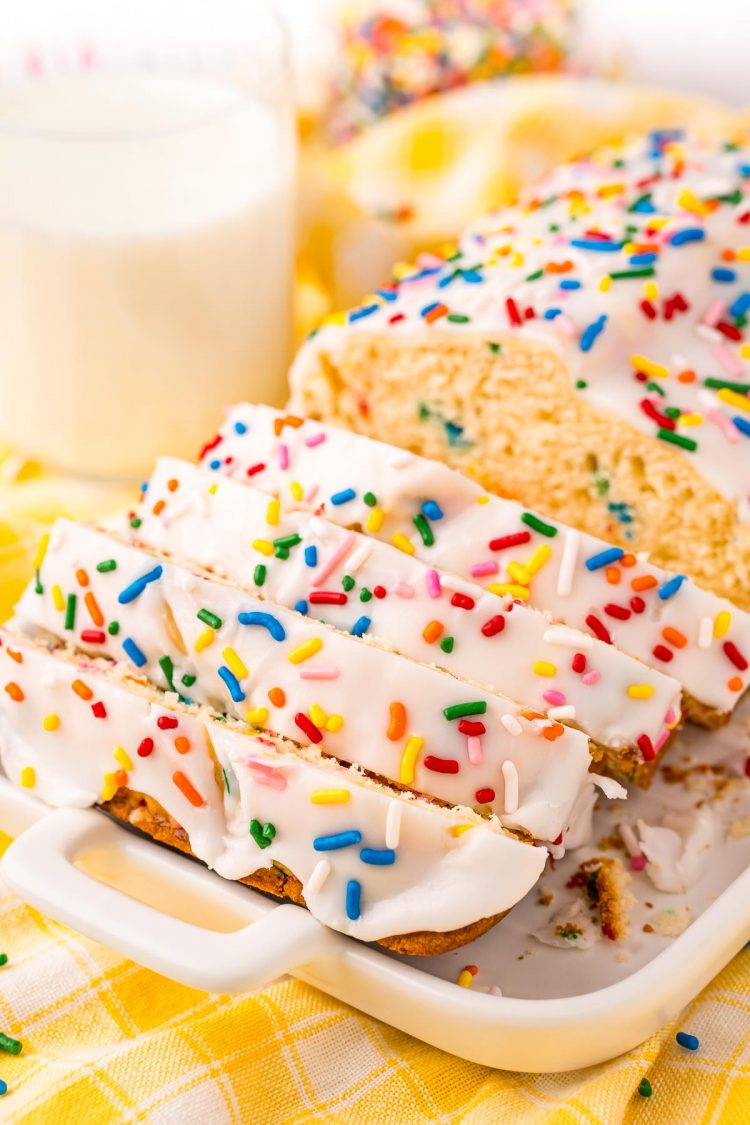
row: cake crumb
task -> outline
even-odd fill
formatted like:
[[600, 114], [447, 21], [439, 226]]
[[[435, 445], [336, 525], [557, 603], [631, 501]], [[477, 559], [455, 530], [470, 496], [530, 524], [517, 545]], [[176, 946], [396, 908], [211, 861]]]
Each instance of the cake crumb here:
[[653, 918], [653, 931], [664, 937], [677, 937], [692, 923], [692, 914], [687, 904], [679, 907], [670, 907], [661, 911]]

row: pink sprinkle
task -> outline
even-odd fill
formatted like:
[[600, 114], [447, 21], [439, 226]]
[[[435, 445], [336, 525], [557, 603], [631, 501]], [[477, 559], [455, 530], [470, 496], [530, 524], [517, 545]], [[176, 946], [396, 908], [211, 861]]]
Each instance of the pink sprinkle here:
[[719, 428], [730, 443], [735, 443], [740, 440], [740, 432], [730, 418], [723, 414], [717, 410], [710, 409], [705, 411], [705, 417]]
[[723, 344], [717, 343], [712, 349], [712, 353], [716, 359], [730, 375], [737, 376], [742, 376], [744, 372], [744, 368], [737, 358], [731, 354]]
[[279, 466], [282, 471], [288, 469], [289, 465], [289, 453], [288, 446], [281, 442], [278, 448]]
[[317, 494], [320, 487], [319, 483], [313, 483], [304, 495], [305, 503], [311, 503]]
[[339, 669], [333, 666], [309, 668], [305, 667], [300, 669], [300, 678], [307, 680], [332, 680], [337, 678], [340, 674]]
[[313, 447], [323, 443], [326, 439], [326, 434], [322, 432], [310, 436], [305, 439], [304, 444], [308, 447]]
[[351, 532], [341, 540], [338, 545], [313, 573], [310, 582], [311, 586], [316, 587], [322, 585], [339, 564], [350, 554], [356, 544], [356, 534]]
[[473, 564], [470, 568], [470, 575], [477, 578], [499, 573], [499, 564], [493, 560], [489, 560], [485, 562]]
[[717, 298], [707, 309], [701, 321], [704, 324], [713, 328], [722, 317], [726, 309], [726, 303], [722, 298]]
[[475, 765], [481, 765], [483, 761], [483, 752], [480, 736], [467, 736], [467, 754], [470, 764]]
[[598, 683], [601, 677], [599, 672], [595, 669], [590, 669], [582, 678], [582, 682], [587, 686], [592, 686]]
[[442, 591], [439, 575], [434, 569], [429, 569], [426, 574], [426, 585], [429, 596], [433, 598], [440, 598]]
[[393, 593], [397, 596], [408, 599], [410, 599], [415, 596], [416, 591], [413, 585], [403, 581], [399, 581], [393, 589]]
[[265, 763], [248, 758], [246, 764], [256, 775], [256, 783], [280, 791], [284, 790], [287, 786], [286, 778], [277, 770]]
[[674, 723], [676, 719], [676, 715], [674, 709], [670, 707], [665, 717], [665, 724], [669, 726]]
[[[561, 314], [554, 318], [553, 324], [569, 337], [574, 337], [578, 335], [576, 328], [570, 320], [565, 314]], [[561, 300], [562, 294], [557, 294], [557, 300]]]
[[630, 857], [630, 869], [637, 872], [645, 869], [647, 861], [645, 856], [641, 853]]
[[566, 702], [566, 697], [562, 692], [555, 690], [548, 690], [543, 693], [543, 699], [552, 706], [563, 706]]
[[665, 744], [668, 739], [670, 734], [669, 730], [665, 729], [654, 744], [654, 749], [657, 754], [662, 748]]

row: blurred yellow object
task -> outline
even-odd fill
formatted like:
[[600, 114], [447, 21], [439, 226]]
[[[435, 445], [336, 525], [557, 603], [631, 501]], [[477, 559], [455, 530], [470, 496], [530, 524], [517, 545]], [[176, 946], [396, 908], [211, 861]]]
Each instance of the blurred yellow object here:
[[521, 189], [556, 164], [630, 132], [681, 126], [709, 137], [732, 131], [746, 118], [722, 104], [673, 92], [618, 82], [560, 76], [525, 76], [480, 83], [433, 97], [391, 115], [345, 146], [330, 150], [311, 140], [303, 148], [301, 215], [302, 250], [336, 307], [350, 306], [390, 277], [393, 263], [444, 243], [480, 213], [511, 201]]

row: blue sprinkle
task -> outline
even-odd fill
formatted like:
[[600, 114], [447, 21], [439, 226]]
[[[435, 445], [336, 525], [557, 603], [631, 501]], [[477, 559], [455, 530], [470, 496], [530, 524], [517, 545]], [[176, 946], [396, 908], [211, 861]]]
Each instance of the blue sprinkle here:
[[294, 608], [299, 614], [306, 615], [308, 612], [308, 603], [306, 599], [301, 599], [294, 603]]
[[669, 142], [683, 140], [686, 134], [684, 129], [675, 127], [666, 127], [668, 128], [656, 129], [649, 132], [649, 137], [652, 142], [657, 145], [662, 145]]
[[244, 435], [247, 431], [247, 425], [241, 421], [236, 421], [234, 424], [234, 428], [235, 432], [239, 435]]
[[738, 296], [730, 307], [729, 312], [732, 317], [737, 318], [743, 316], [750, 308], [750, 293], [744, 292]]
[[226, 685], [231, 697], [234, 702], [242, 702], [246, 697], [237, 679], [228, 667], [221, 665], [218, 669], [218, 674]]
[[649, 198], [642, 198], [633, 206], [632, 210], [636, 213], [651, 214], [655, 213], [656, 208]]
[[7, 1084], [4, 1080], [0, 1079], [0, 1097], [6, 1094], [8, 1089]]
[[209, 468], [212, 470], [216, 470], [220, 469], [221, 465], [221, 459], [214, 459], [209, 462]]
[[547, 309], [544, 313], [544, 319], [549, 320], [553, 320], [557, 317], [562, 314], [562, 309], [555, 307]]
[[590, 351], [598, 337], [604, 329], [607, 321], [607, 317], [604, 313], [595, 321], [588, 325], [582, 334], [579, 344], [581, 351], [586, 352]]
[[738, 170], [740, 176], [745, 177], [750, 176], [750, 164], [744, 163], [740, 163]]
[[375, 303], [352, 311], [349, 315], [349, 321], [352, 322], [367, 317], [377, 311], [380, 306]]
[[717, 267], [711, 271], [711, 276], [714, 281], [722, 283], [732, 283], [736, 281], [737, 276], [735, 271], [727, 268]]
[[128, 604], [133, 601], [142, 594], [148, 584], [158, 580], [162, 576], [163, 570], [163, 566], [159, 565], [146, 574], [135, 580], [118, 595], [118, 604]]
[[737, 429], [750, 438], [750, 422], [744, 418], [736, 415], [732, 420]]
[[574, 239], [570, 241], [570, 245], [578, 249], [599, 252], [619, 252], [625, 243], [596, 239]]
[[338, 506], [353, 500], [356, 496], [355, 489], [349, 488], [330, 495], [330, 500], [333, 505]]
[[361, 912], [361, 886], [359, 882], [355, 880], [348, 880], [346, 888], [346, 911], [347, 917], [351, 920], [355, 920], [359, 919]]
[[461, 276], [464, 281], [470, 284], [477, 284], [483, 281], [481, 274], [477, 268], [473, 268], [469, 269], [464, 269], [460, 271]]
[[149, 486], [149, 481], [141, 482], [140, 489], [141, 494], [147, 493]]
[[635, 266], [647, 266], [652, 264], [657, 260], [657, 255], [651, 251], [633, 255], [629, 258], [629, 264]]
[[123, 640], [122, 645], [124, 651], [133, 664], [140, 668], [144, 666], [147, 662], [147, 658], [133, 639], [128, 637]]
[[704, 241], [705, 237], [705, 231], [701, 228], [696, 227], [694, 228], [686, 228], [673, 234], [670, 239], [671, 246], [680, 246], [692, 242]]
[[423, 317], [427, 315], [436, 308], [440, 306], [440, 302], [433, 302], [425, 306], [420, 310], [420, 315]]
[[675, 575], [660, 587], [657, 592], [660, 600], [665, 601], [669, 599], [677, 593], [683, 583], [686, 579], [686, 575]]
[[315, 851], [325, 851], [336, 850], [361, 843], [361, 832], [358, 830], [349, 830], [334, 834], [316, 837], [313, 841], [313, 846]]
[[576, 290], [581, 288], [581, 282], [577, 280], [573, 279], [565, 279], [559, 282], [559, 287], [564, 290]]
[[448, 443], [450, 447], [465, 447], [473, 444], [462, 436], [464, 432], [464, 427], [449, 421], [445, 421], [444, 426]]
[[304, 559], [307, 566], [313, 569], [317, 564], [317, 548], [315, 545], [311, 545], [304, 548]]
[[422, 505], [422, 512], [427, 519], [437, 521], [443, 518], [444, 514], [438, 503], [433, 500], [427, 500]]
[[383, 289], [377, 289], [376, 294], [385, 300], [391, 302], [395, 301], [397, 298], [397, 292], [393, 290]]
[[352, 635], [359, 637], [363, 636], [367, 631], [371, 623], [371, 619], [363, 615], [354, 624], [351, 631]]
[[273, 639], [280, 642], [285, 640], [286, 636], [285, 631], [281, 623], [276, 617], [269, 613], [257, 611], [250, 612], [241, 612], [238, 616], [239, 623], [243, 625], [256, 625], [266, 628]]
[[394, 849], [383, 849], [363, 848], [360, 853], [360, 857], [361, 861], [367, 864], [380, 866], [391, 865], [395, 863], [396, 855]]
[[611, 547], [589, 558], [585, 562], [586, 568], [590, 571], [595, 571], [618, 561], [625, 553], [620, 547]]
[[676, 1040], [679, 1045], [689, 1050], [694, 1051], [698, 1050], [700, 1045], [698, 1037], [692, 1034], [680, 1031], [676, 1035]]

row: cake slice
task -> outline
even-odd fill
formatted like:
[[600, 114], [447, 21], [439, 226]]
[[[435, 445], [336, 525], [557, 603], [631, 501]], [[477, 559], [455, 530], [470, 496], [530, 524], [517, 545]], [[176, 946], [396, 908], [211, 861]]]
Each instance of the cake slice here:
[[292, 409], [378, 437], [461, 468], [487, 487], [627, 549], [649, 552], [653, 560], [750, 610], [750, 341], [746, 325], [750, 302], [750, 145], [746, 131], [707, 144], [670, 130], [611, 146], [554, 172], [522, 195], [519, 203], [470, 225], [454, 252], [399, 272], [399, 278], [322, 328], [301, 350], [292, 370]]
[[461, 678], [478, 683], [584, 731], [607, 757], [608, 765], [644, 781], [679, 719], [681, 688], [675, 679], [649, 668], [590, 635], [552, 623], [547, 615], [508, 595], [501, 597], [474, 583], [442, 572], [386, 543], [343, 528], [308, 512], [283, 510], [264, 493], [179, 460], [165, 457], [157, 464], [138, 510], [139, 528], [130, 533], [149, 548], [190, 561], [272, 601], [350, 632], [363, 612], [369, 619], [368, 633], [401, 654], [424, 663], [433, 663]]
[[18, 620], [28, 632], [35, 627], [97, 656], [105, 656], [149, 678], [157, 687], [320, 750], [380, 777], [448, 803], [495, 812], [504, 824], [538, 840], [563, 842], [570, 833], [578, 839], [580, 807], [591, 795], [589, 742], [582, 733], [487, 690], [344, 633], [124, 543], [106, 533], [61, 520], [54, 525], [36, 579], [28, 586], [17, 607]]
[[679, 574], [671, 573], [630, 552], [485, 491], [479, 484], [445, 465], [350, 432], [260, 406], [235, 406], [202, 457], [206, 468], [283, 498], [284, 504], [317, 512], [342, 526], [360, 528], [437, 567], [482, 584], [494, 592], [519, 598], [546, 611], [555, 619], [607, 641], [651, 667], [666, 671], [683, 685], [685, 716], [708, 727], [726, 722], [750, 682], [750, 614]]
[[247, 729], [205, 709], [185, 706], [149, 687], [146, 681], [118, 675], [113, 666], [35, 645], [21, 636], [0, 629], [0, 757], [8, 777], [50, 804], [83, 807], [95, 804], [151, 836], [197, 857], [223, 876], [307, 906], [320, 921], [344, 933], [413, 955], [442, 953], [470, 941], [494, 925], [535, 883], [546, 864], [547, 849], [526, 843], [504, 830], [495, 818], [482, 819], [469, 809], [444, 807], [388, 788], [317, 753]]

